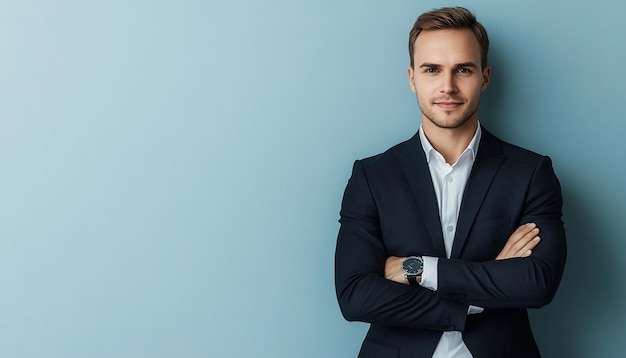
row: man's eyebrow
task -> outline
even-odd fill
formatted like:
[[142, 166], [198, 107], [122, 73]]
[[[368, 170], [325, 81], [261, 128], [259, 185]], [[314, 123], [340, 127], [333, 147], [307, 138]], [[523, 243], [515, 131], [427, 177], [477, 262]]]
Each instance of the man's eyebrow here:
[[457, 68], [467, 67], [474, 68], [478, 68], [478, 65], [472, 62], [467, 62], [465, 63], [460, 63], [455, 66]]
[[430, 68], [441, 67], [440, 65], [432, 63], [423, 63], [418, 67], [421, 68]]
[[[473, 62], [465, 62], [463, 63], [459, 63], [454, 66], [456, 68], [468, 67], [471, 68], [478, 68], [478, 65]], [[418, 67], [421, 68], [436, 68], [441, 67], [441, 65], [433, 63], [423, 63]]]

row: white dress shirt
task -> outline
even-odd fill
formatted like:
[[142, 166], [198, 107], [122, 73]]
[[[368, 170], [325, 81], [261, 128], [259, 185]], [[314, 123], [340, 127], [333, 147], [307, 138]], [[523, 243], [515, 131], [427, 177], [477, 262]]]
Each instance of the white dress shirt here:
[[[437, 199], [446, 255], [450, 258], [462, 199], [465, 187], [475, 159], [481, 136], [480, 123], [477, 130], [469, 145], [460, 156], [456, 163], [448, 165], [442, 155], [434, 149], [426, 137], [421, 125], [419, 131], [420, 139], [428, 164]], [[433, 358], [473, 358], [463, 341], [461, 331], [445, 331], [442, 336], [433, 354]], [[438, 284], [437, 268], [438, 258], [425, 256], [422, 278], [420, 285], [436, 292]], [[482, 312], [482, 308], [470, 306], [468, 314], [478, 313]]]

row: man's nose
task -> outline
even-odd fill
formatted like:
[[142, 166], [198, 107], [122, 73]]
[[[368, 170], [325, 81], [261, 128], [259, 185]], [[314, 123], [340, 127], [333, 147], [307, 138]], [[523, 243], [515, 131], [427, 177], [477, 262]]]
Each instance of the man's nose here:
[[441, 79], [442, 81], [441, 85], [440, 92], [445, 93], [454, 93], [458, 90], [457, 89], [455, 74], [446, 72], [442, 75]]

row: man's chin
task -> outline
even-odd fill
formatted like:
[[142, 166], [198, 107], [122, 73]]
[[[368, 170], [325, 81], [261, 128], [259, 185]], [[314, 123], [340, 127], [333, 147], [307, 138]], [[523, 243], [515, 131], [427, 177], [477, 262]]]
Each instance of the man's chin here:
[[444, 129], [455, 129], [460, 128], [470, 123], [470, 118], [457, 118], [438, 119], [433, 120], [433, 119], [427, 117], [431, 123], [437, 127]]

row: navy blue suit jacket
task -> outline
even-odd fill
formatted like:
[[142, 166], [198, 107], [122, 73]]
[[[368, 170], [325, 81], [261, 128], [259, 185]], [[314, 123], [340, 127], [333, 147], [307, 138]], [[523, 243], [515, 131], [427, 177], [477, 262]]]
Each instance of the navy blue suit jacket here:
[[[462, 331], [464, 342], [475, 358], [519, 357], [527, 358], [540, 357], [528, 320], [527, 309], [541, 307], [551, 302], [561, 279], [566, 259], [566, 242], [562, 219], [562, 201], [560, 185], [554, 173], [550, 159], [501, 141], [483, 128], [479, 149], [464, 192], [450, 260], [446, 257], [437, 201], [428, 166], [418, 135], [376, 156], [356, 161], [342, 201], [340, 224], [335, 257], [335, 279], [337, 296], [342, 313], [347, 320], [372, 323], [358, 357], [386, 358], [391, 357], [408, 358], [431, 357], [443, 331]], [[411, 255], [439, 257], [437, 293], [424, 288], [397, 283], [384, 278], [385, 261], [388, 256], [406, 257]], [[541, 241], [530, 257], [498, 261], [494, 260], [516, 228], [532, 221], [540, 228]], [[469, 305], [484, 307], [484, 313], [467, 316]]]

